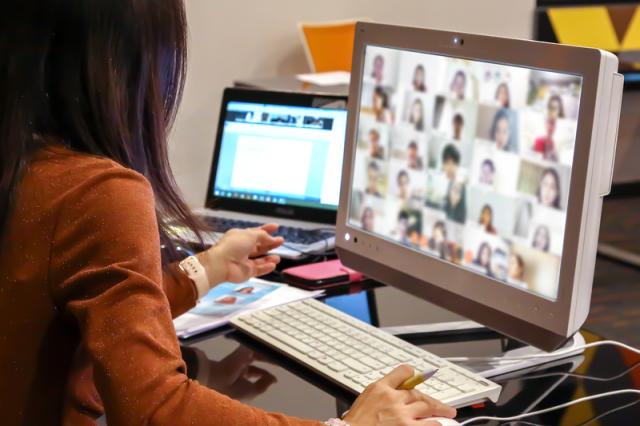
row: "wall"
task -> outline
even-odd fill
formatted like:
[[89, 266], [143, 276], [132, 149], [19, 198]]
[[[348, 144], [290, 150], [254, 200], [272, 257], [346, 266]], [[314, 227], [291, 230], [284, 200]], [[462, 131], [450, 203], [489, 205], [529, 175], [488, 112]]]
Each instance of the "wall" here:
[[402, 0], [398, 1], [380, 0], [326, 0], [318, 1], [280, 0], [258, 1], [186, 0], [190, 30], [190, 58], [185, 94], [171, 139], [170, 156], [176, 179], [190, 205], [201, 206], [204, 202], [222, 90], [237, 78], [252, 78], [294, 74], [308, 70], [296, 24], [300, 21], [320, 21], [364, 17], [379, 22], [526, 38], [531, 35], [534, 0]]
[[624, 93], [623, 98], [616, 157], [613, 180], [614, 184], [634, 182], [640, 181], [640, 169], [637, 164], [640, 159], [640, 145], [639, 141], [640, 133], [640, 91], [630, 91]]

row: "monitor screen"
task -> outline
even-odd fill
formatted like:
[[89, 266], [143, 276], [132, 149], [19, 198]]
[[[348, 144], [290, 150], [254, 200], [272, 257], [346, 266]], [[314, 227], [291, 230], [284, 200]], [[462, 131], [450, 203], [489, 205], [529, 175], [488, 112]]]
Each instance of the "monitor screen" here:
[[557, 296], [572, 164], [582, 83], [581, 76], [369, 45], [365, 52], [356, 137], [349, 223], [367, 232], [517, 288], [554, 300]]
[[[230, 101], [227, 106], [215, 181], [211, 190], [216, 197], [235, 198], [267, 203], [337, 210], [339, 196], [347, 116], [346, 109], [330, 109]], [[269, 173], [258, 173], [261, 169]]]

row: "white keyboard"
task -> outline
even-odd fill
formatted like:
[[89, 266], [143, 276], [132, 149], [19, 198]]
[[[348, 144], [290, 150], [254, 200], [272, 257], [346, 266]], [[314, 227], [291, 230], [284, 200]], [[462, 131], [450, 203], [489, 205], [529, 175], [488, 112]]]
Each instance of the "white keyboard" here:
[[437, 368], [435, 376], [415, 388], [430, 396], [457, 408], [481, 402], [487, 399], [496, 402], [500, 394], [501, 386], [398, 338], [315, 300], [306, 300], [238, 316], [231, 320], [231, 324], [241, 331], [294, 359], [347, 390], [357, 393], [362, 392], [367, 385], [379, 379], [400, 364], [409, 364], [419, 372]]

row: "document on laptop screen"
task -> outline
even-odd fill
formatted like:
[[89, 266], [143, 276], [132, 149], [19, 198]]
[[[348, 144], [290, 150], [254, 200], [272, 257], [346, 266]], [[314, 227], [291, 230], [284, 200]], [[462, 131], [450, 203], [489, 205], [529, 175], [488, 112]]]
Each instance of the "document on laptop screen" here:
[[220, 153], [213, 191], [216, 197], [227, 197], [313, 208], [337, 209], [339, 194], [347, 116], [347, 110], [263, 104], [246, 102], [230, 102], [227, 107]]

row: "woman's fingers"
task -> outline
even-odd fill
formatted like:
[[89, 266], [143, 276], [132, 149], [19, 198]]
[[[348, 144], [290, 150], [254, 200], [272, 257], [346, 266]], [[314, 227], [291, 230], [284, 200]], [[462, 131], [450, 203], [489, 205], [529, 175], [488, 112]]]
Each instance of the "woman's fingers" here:
[[445, 404], [433, 398], [432, 398], [421, 392], [416, 390], [408, 391], [410, 394], [410, 401], [409, 405], [418, 404], [417, 407], [422, 407], [426, 404], [429, 408], [430, 412], [429, 417], [444, 417], [453, 418], [457, 415], [456, 409]]
[[276, 255], [269, 255], [255, 259], [251, 259], [257, 264], [263, 264], [268, 263], [279, 264], [281, 260], [280, 256]]
[[256, 228], [267, 232], [268, 234], [272, 234], [274, 233], [279, 229], [279, 225], [274, 223], [270, 223], [268, 224], [263, 225], [259, 228]]
[[274, 249], [278, 247], [284, 243], [284, 239], [281, 237], [274, 237], [264, 230], [260, 229], [253, 229], [254, 235], [256, 241], [254, 249], [250, 252], [250, 257], [254, 257], [261, 256]]
[[264, 261], [263, 258], [253, 260], [254, 264], [254, 276], [260, 276], [265, 275], [275, 270], [278, 262], [270, 261]]
[[407, 365], [400, 365], [393, 370], [384, 377], [378, 381], [380, 382], [378, 383], [386, 385], [396, 390], [403, 382], [409, 378], [414, 374], [414, 370], [411, 366]]

